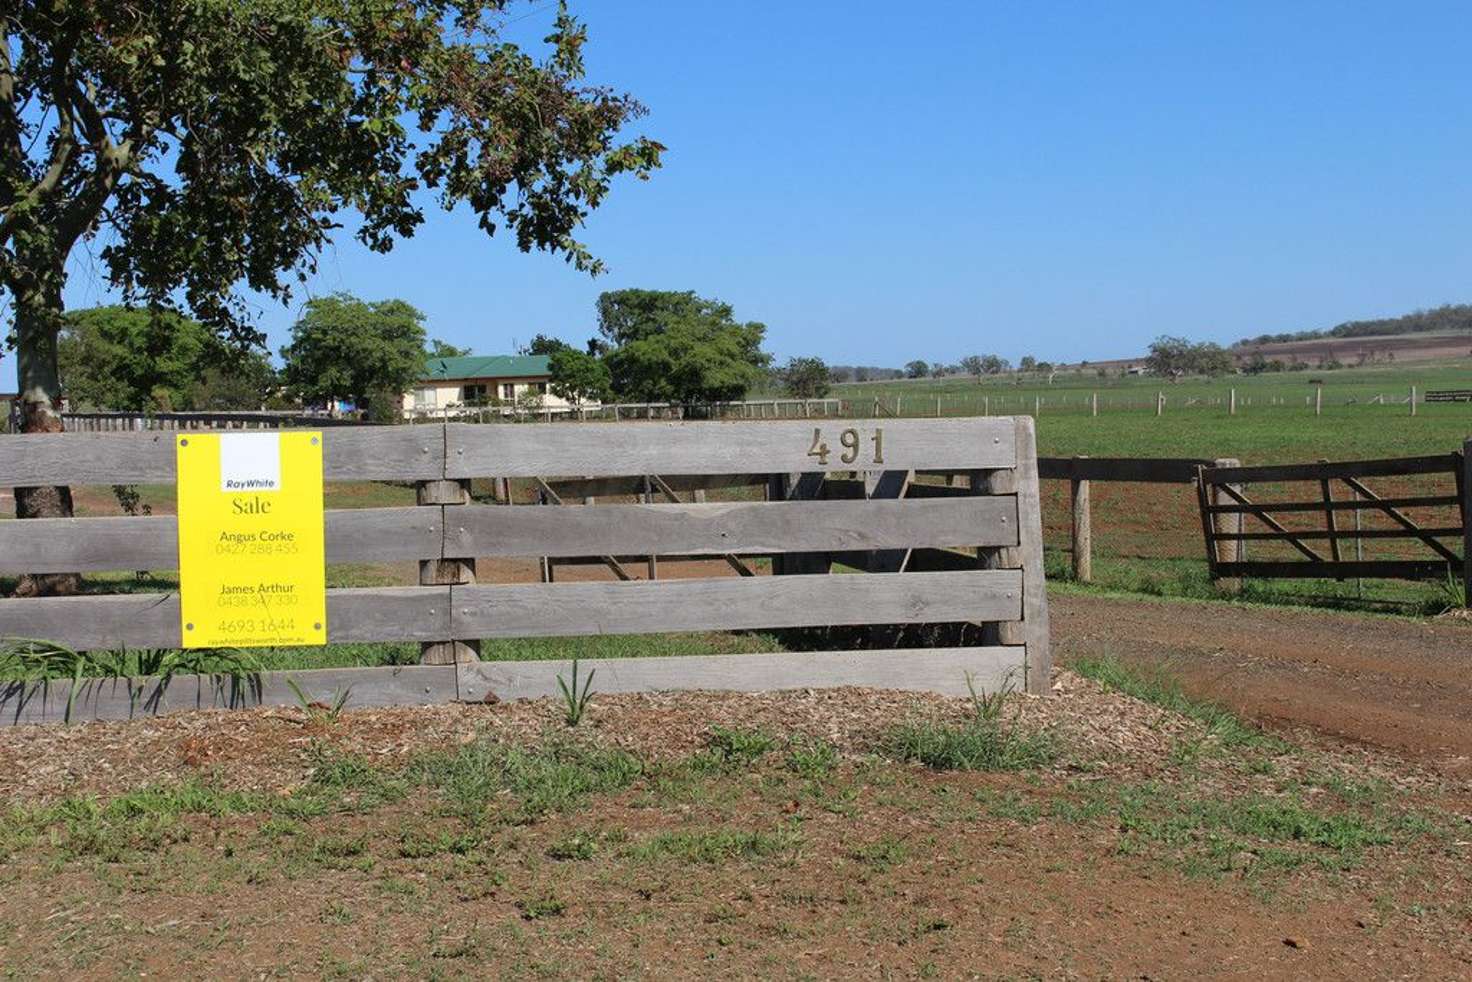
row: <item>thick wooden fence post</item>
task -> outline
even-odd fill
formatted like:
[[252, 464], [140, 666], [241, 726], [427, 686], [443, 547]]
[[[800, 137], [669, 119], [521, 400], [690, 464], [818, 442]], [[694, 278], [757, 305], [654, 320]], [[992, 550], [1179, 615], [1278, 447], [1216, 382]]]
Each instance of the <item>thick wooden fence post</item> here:
[[[1090, 491], [1090, 482], [1074, 477], [1071, 481], [1072, 523], [1072, 567], [1074, 579], [1079, 582], [1092, 582]], [[1088, 459], [1081, 456], [1074, 459]]]
[[1314, 408], [1316, 416], [1321, 416], [1322, 412], [1322, 385], [1315, 387]]
[[1417, 393], [1416, 386], [1412, 385], [1410, 388], [1410, 396], [1409, 400], [1410, 414], [1413, 417], [1417, 415]]
[[1091, 402], [1091, 414], [1094, 418], [1098, 416], [1098, 393], [1096, 391], [1092, 393]]
[[[1220, 513], [1212, 516], [1213, 526], [1217, 534], [1241, 534], [1244, 528], [1245, 514], [1237, 513]], [[1215, 545], [1217, 562], [1238, 562], [1243, 541], [1239, 540], [1218, 540]], [[1238, 593], [1242, 587], [1240, 578], [1230, 577], [1216, 580], [1216, 587], [1225, 593]], [[1226, 493], [1213, 489], [1209, 499], [1212, 505], [1232, 504], [1236, 503]], [[1215, 468], [1240, 467], [1240, 460], [1233, 458], [1220, 458], [1213, 461]], [[1233, 485], [1234, 490], [1240, 491], [1242, 487]]]
[[988, 483], [992, 493], [1009, 493], [1017, 495], [1019, 547], [996, 550], [996, 557], [1004, 567], [1020, 567], [1024, 570], [1023, 601], [1024, 618], [1022, 622], [1003, 622], [996, 625], [997, 639], [1001, 644], [1026, 644], [1028, 649], [1027, 692], [1040, 695], [1045, 694], [1051, 689], [1051, 654], [1048, 614], [1044, 581], [1040, 493], [1034, 419], [1020, 415], [1015, 421], [1017, 443], [1015, 470], [991, 472]]
[[1464, 606], [1472, 606], [1472, 439], [1468, 439], [1464, 444], [1460, 475], [1461, 512], [1464, 534], [1463, 573], [1464, 595]]
[[1237, 406], [1236, 391], [1234, 387], [1229, 390], [1229, 415], [1235, 416]]
[[[430, 480], [417, 483], [417, 504], [421, 506], [439, 507], [442, 518], [440, 524], [442, 539], [445, 524], [454, 519], [449, 507], [467, 505], [470, 499], [470, 482], [461, 480]], [[470, 585], [475, 583], [475, 562], [473, 558], [447, 558], [420, 560], [419, 580], [420, 586]], [[479, 661], [479, 641], [439, 641], [421, 643], [421, 663], [428, 665], [443, 665]]]

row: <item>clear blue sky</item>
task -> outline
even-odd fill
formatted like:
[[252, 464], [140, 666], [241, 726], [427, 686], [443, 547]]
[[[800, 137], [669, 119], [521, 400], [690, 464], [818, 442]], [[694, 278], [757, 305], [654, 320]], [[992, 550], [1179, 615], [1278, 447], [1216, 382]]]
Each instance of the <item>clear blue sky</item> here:
[[[408, 299], [427, 313], [430, 333], [489, 355], [544, 331], [579, 343], [595, 330], [593, 300], [601, 290], [628, 287], [689, 289], [733, 303], [740, 318], [765, 321], [775, 355], [817, 354], [832, 362], [894, 365], [985, 352], [1063, 360], [1133, 356], [1161, 332], [1226, 342], [1247, 334], [1310, 328], [1472, 298], [1472, 65], [1467, 56], [1472, 8], [1454, 3], [933, 3], [924, 4], [583, 2], [572, 5], [588, 24], [591, 78], [631, 91], [651, 108], [639, 127], [670, 147], [666, 165], [650, 183], [622, 182], [582, 235], [611, 271], [593, 280], [548, 255], [521, 255], [507, 239], [485, 240], [468, 215], [433, 214], [427, 226], [387, 257], [370, 254], [344, 236], [324, 257], [310, 290]], [[95, 268], [75, 267], [68, 305], [106, 301]], [[261, 322], [279, 347], [297, 311], [262, 305]], [[552, 5], [512, 27], [519, 37], [541, 37]]]

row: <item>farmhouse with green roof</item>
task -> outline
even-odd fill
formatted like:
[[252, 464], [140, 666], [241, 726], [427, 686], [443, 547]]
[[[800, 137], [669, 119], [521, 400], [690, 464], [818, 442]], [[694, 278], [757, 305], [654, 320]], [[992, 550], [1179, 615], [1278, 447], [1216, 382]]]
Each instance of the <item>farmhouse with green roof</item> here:
[[497, 355], [491, 356], [436, 357], [427, 360], [423, 376], [404, 398], [404, 411], [408, 413], [478, 406], [523, 404], [534, 402], [539, 406], [555, 410], [567, 408], [568, 403], [551, 393], [548, 388], [550, 376], [549, 357], [540, 355]]

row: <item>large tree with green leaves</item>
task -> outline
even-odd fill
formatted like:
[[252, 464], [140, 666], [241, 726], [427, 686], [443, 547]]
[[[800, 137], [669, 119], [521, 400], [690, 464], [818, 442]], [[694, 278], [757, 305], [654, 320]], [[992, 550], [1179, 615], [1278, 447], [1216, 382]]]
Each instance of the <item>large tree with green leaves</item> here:
[[764, 378], [771, 357], [761, 350], [766, 326], [758, 322], [737, 322], [730, 304], [697, 296], [694, 292], [675, 292], [630, 289], [603, 293], [598, 299], [599, 329], [608, 348], [605, 359], [610, 370], [613, 392], [629, 401], [696, 403], [739, 399]]
[[[348, 224], [367, 247], [385, 252], [424, 222], [426, 208], [469, 209], [489, 235], [504, 227], [522, 250], [547, 249], [593, 272], [600, 264], [573, 235], [621, 172], [646, 177], [664, 148], [648, 138], [622, 139], [619, 131], [643, 110], [630, 96], [583, 83], [585, 28], [560, 7], [542, 58], [502, 39], [512, 0], [49, 0], [0, 6], [0, 289], [14, 316], [7, 339], [16, 349], [26, 432], [60, 429], [57, 346], [68, 257], [82, 240], [95, 237], [104, 274], [128, 303], [181, 308], [223, 336], [258, 340], [238, 292], [240, 286], [285, 301], [338, 229]], [[66, 513], [64, 489], [30, 489], [17, 495], [18, 515]]]
[[539, 332], [532, 340], [518, 349], [520, 354], [530, 356], [551, 356], [558, 352], [572, 347], [568, 343], [557, 338], [540, 333]]
[[1235, 370], [1235, 362], [1230, 353], [1219, 345], [1211, 342], [1194, 343], [1183, 337], [1163, 335], [1151, 343], [1145, 365], [1152, 374], [1176, 380], [1191, 374], [1217, 376]]
[[458, 346], [436, 338], [430, 340], [429, 345], [425, 353], [428, 359], [440, 359], [471, 356], [473, 352], [470, 346]]
[[173, 312], [106, 305], [67, 313], [58, 344], [60, 376], [64, 392], [74, 406], [112, 410], [149, 411], [259, 408], [271, 388], [274, 372], [261, 349], [233, 350], [203, 324]]
[[345, 293], [309, 300], [300, 319], [293, 326], [291, 343], [282, 348], [283, 378], [290, 392], [307, 403], [349, 400], [381, 420], [398, 419], [403, 393], [425, 373], [425, 332], [422, 324], [424, 315], [405, 301], [395, 299], [368, 303]]
[[576, 405], [589, 401], [607, 399], [611, 393], [611, 379], [608, 367], [604, 361], [589, 353], [564, 344], [549, 355], [549, 387], [553, 394]]
[[829, 369], [825, 362], [819, 357], [793, 357], [778, 373], [785, 393], [793, 398], [804, 399], [816, 399], [825, 397], [831, 389], [831, 377]]

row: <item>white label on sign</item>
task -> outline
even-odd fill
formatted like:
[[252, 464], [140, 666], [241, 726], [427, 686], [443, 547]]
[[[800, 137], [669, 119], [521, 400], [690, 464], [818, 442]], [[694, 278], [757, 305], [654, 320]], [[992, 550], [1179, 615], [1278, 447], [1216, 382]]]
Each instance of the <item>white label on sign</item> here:
[[278, 491], [281, 486], [281, 458], [279, 433], [257, 433], [253, 434], [221, 434], [220, 439], [220, 468], [221, 490], [227, 492], [250, 491]]

